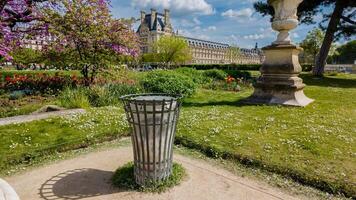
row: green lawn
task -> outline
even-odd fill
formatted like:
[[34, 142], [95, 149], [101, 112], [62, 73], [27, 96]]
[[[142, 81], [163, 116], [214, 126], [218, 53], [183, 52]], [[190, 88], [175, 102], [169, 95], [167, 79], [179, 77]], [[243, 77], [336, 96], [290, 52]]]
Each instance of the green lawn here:
[[[235, 159], [247, 165], [261, 168], [285, 175], [301, 182], [335, 193], [341, 192], [350, 196], [356, 195], [356, 96], [356, 75], [342, 75], [316, 79], [307, 74], [302, 74], [308, 86], [305, 90], [306, 95], [317, 101], [305, 108], [301, 108], [274, 106], [255, 106], [242, 104], [238, 101], [252, 94], [252, 89], [245, 89], [241, 92], [214, 91], [201, 89], [193, 96], [185, 100], [178, 129], [176, 143], [200, 150], [210, 156]], [[27, 162], [54, 151], [63, 151], [122, 136], [128, 135], [129, 131], [122, 108], [110, 107], [89, 109], [88, 113], [27, 123], [19, 125], [0, 126], [0, 171], [3, 172], [20, 162]]]
[[36, 121], [28, 123], [14, 125], [0, 126], [0, 172], [5, 173], [11, 167], [15, 166], [19, 163], [30, 163], [34, 159], [56, 152], [85, 147], [91, 144], [113, 139], [118, 137], [127, 136], [129, 132], [129, 128], [122, 108], [112, 107], [102, 107], [104, 108], [89, 109], [85, 114], [74, 114], [64, 117], [60, 117], [44, 120]]
[[177, 135], [177, 142], [190, 147], [199, 149], [212, 156], [234, 158], [246, 164], [261, 167], [279, 173], [284, 174], [297, 180], [331, 192], [343, 192], [350, 196], [356, 195], [356, 95], [356, 75], [345, 75], [320, 79], [315, 79], [304, 73], [305, 82], [310, 85], [305, 89], [306, 96], [315, 99], [314, 103], [305, 108], [301, 108], [274, 106], [256, 106], [239, 104], [239, 100], [249, 96], [252, 90], [237, 93], [218, 91], [201, 90], [194, 96], [185, 100], [184, 107]]

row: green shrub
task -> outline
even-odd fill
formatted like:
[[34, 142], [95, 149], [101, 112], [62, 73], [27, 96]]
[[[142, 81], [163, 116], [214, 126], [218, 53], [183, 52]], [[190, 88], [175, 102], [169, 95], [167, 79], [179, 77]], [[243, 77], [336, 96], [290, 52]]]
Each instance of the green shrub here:
[[201, 84], [208, 82], [209, 82], [209, 79], [205, 76], [203, 75], [202, 71], [199, 71], [195, 69], [186, 67], [182, 67], [175, 70], [175, 71], [179, 73], [190, 77], [194, 82], [194, 83]]
[[23, 75], [31, 75], [36, 76], [41, 75], [54, 76], [57, 74], [59, 74], [61, 76], [69, 76], [69, 77], [74, 75], [78, 77], [81, 77], [81, 75], [80, 71], [76, 70], [67, 71], [63, 70], [4, 70], [0, 72], [0, 79], [5, 77], [8, 76], [12, 77], [18, 75], [16, 76]]
[[248, 80], [252, 79], [252, 77], [251, 72], [247, 71], [231, 70], [224, 70], [227, 74], [235, 78], [241, 78], [239, 79], [243, 78], [244, 80]]
[[225, 80], [225, 78], [226, 78], [228, 74], [222, 70], [214, 69], [209, 69], [211, 70], [207, 70], [203, 71], [203, 75], [207, 77], [211, 78], [215, 80]]
[[[263, 64], [191, 64], [189, 65], [184, 65], [181, 67], [187, 68], [191, 68], [199, 70], [220, 69], [221, 70], [242, 70], [259, 71], [259, 70], [262, 65]], [[308, 72], [312, 70], [312, 64], [301, 64], [302, 68], [303, 71]]]
[[302, 70], [302, 71], [307, 72], [308, 72], [312, 71], [313, 65], [311, 64], [301, 64]]
[[65, 88], [68, 87], [72, 87], [80, 84], [81, 80], [73, 72], [73, 76], [68, 73], [70, 72], [64, 73], [61, 71], [57, 72], [49, 71], [8, 71], [0, 73], [0, 89], [3, 89], [9, 92], [13, 91], [22, 90], [32, 90], [44, 94], [57, 94]]
[[91, 106], [96, 107], [106, 106], [109, 105], [107, 97], [108, 94], [105, 88], [100, 86], [92, 86], [92, 87], [85, 90], [85, 95], [86, 95], [89, 102]]
[[22, 98], [27, 94], [23, 91], [15, 91], [9, 94], [9, 99], [12, 100], [17, 100]]
[[60, 106], [67, 108], [89, 108], [90, 106], [90, 102], [88, 98], [88, 89], [86, 88], [81, 87], [77, 88], [67, 88], [63, 91], [60, 94], [58, 98], [58, 102]]
[[116, 105], [120, 103], [120, 101], [119, 97], [124, 96], [122, 95], [135, 94], [140, 93], [142, 90], [139, 85], [131, 84], [123, 84], [119, 83], [121, 84], [110, 84], [106, 85], [99, 90], [97, 94], [99, 97], [98, 101], [95, 104], [95, 101], [94, 101], [90, 103], [94, 106], [101, 106]]
[[134, 94], [138, 93], [142, 91], [138, 85], [130, 84], [109, 84], [104, 86], [93, 86], [90, 88], [86, 88], [82, 87], [74, 89], [72, 88], [66, 88], [59, 96], [59, 104], [64, 107], [69, 108], [86, 108], [91, 106], [96, 107], [108, 106], [112, 105], [116, 105], [120, 103], [119, 97], [125, 95], [130, 94]]
[[111, 95], [113, 97], [117, 99], [119, 99], [120, 96], [131, 94], [136, 94], [142, 92], [142, 88], [138, 85], [132, 84], [108, 84], [106, 87], [108, 91]]
[[192, 64], [190, 65], [183, 65], [183, 67], [192, 68], [199, 70], [220, 69], [223, 70], [247, 70], [258, 71], [261, 66], [261, 64]]
[[158, 93], [179, 94], [183, 95], [184, 96], [188, 96], [192, 95], [195, 91], [197, 86], [191, 78], [185, 75], [178, 73], [174, 71], [154, 71], [147, 73], [147, 74], [141, 82], [141, 84], [146, 92]]

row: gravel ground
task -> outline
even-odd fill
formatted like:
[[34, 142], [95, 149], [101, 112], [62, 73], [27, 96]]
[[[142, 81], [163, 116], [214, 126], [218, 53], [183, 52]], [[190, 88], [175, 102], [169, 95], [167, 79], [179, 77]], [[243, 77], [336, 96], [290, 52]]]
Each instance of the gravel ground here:
[[3, 118], [0, 119], [0, 126], [12, 124], [24, 123], [33, 121], [38, 120], [46, 119], [52, 117], [61, 116], [76, 113], [82, 113], [86, 111], [83, 109], [70, 109], [72, 110], [67, 110], [50, 112], [34, 114], [27, 115], [23, 115], [11, 117]]
[[296, 199], [298, 198], [289, 195], [277, 188], [243, 177], [237, 176], [226, 170], [211, 165], [204, 161], [195, 159], [177, 154], [175, 154], [175, 162], [181, 163], [186, 169], [188, 176], [181, 184], [162, 194], [156, 194], [142, 193], [115, 188], [111, 186], [110, 179], [116, 169], [121, 166], [132, 160], [132, 151], [131, 147], [121, 147], [113, 149], [109, 149], [82, 155], [72, 159], [62, 161], [52, 164], [26, 171], [20, 174], [4, 178], [14, 187], [21, 199], [32, 200], [44, 199], [47, 200], [54, 199], [58, 200], [62, 199], [115, 200], [165, 200], [169, 199], [180, 200], [192, 199], [197, 200], [216, 200], [235, 199], [241, 200]]

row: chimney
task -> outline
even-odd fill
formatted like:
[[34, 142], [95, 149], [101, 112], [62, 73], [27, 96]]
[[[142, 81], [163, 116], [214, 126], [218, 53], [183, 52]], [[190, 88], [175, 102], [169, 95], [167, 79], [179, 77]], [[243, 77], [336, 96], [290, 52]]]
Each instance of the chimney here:
[[156, 12], [157, 14], [156, 9], [151, 8], [151, 25], [150, 23], [151, 29], [153, 29], [154, 23], [156, 19]]
[[144, 23], [146, 13], [144, 12], [146, 11], [141, 11], [141, 23]]
[[164, 9], [164, 19], [165, 25], [171, 24], [170, 23], [170, 10], [168, 9]]

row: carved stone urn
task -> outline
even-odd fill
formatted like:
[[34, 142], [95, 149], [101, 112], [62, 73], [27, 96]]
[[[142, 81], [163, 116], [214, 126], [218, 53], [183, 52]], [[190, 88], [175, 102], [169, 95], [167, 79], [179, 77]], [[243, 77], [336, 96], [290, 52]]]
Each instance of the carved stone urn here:
[[252, 96], [247, 99], [247, 103], [258, 104], [275, 104], [293, 106], [305, 106], [314, 101], [306, 97], [303, 91], [305, 86], [302, 79], [298, 77], [298, 76], [302, 69], [299, 63], [298, 56], [302, 48], [299, 47], [293, 44], [289, 35], [289, 31], [297, 27], [298, 24], [297, 9], [302, 0], [268, 0], [268, 3], [273, 6], [275, 13], [272, 24], [272, 28], [279, 32], [277, 40], [269, 46], [263, 48], [264, 53], [266, 58], [261, 67], [261, 75], [254, 86], [255, 90]]
[[268, 0], [268, 3], [273, 6], [275, 13], [274, 17], [273, 18], [272, 26], [273, 30], [275, 30], [279, 32], [277, 39], [273, 44], [291, 44], [291, 40], [290, 38], [289, 31], [296, 28], [298, 24], [297, 10], [298, 6], [303, 0]]

